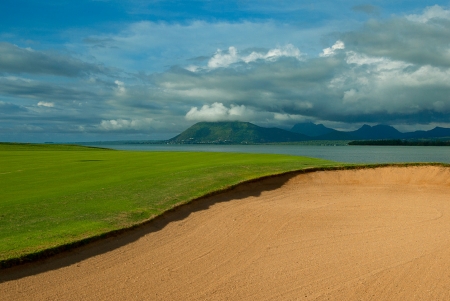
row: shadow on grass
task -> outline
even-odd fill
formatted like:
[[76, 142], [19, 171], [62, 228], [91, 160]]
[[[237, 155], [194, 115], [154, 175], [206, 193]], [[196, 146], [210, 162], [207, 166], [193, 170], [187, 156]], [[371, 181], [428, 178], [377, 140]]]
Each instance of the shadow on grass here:
[[251, 196], [255, 197], [260, 196], [263, 192], [277, 189], [284, 185], [288, 180], [295, 176], [298, 172], [275, 176], [273, 176], [240, 184], [223, 191], [213, 193], [207, 196], [196, 199], [186, 204], [175, 207], [145, 223], [131, 228], [116, 231], [69, 245], [45, 251], [30, 258], [24, 258], [19, 261], [11, 262], [9, 266], [4, 264], [4, 268], [0, 270], [0, 283], [14, 280], [58, 269], [75, 264], [91, 257], [101, 255], [136, 241], [140, 238], [150, 233], [159, 231], [163, 229], [170, 223], [185, 219], [193, 213], [209, 209], [213, 205], [223, 202], [238, 201]]

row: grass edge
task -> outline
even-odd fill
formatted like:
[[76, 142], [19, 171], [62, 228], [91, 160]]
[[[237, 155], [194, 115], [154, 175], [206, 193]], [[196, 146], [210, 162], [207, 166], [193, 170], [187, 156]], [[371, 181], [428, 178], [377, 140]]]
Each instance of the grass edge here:
[[200, 201], [203, 199], [229, 191], [239, 186], [271, 178], [288, 175], [296, 175], [322, 171], [353, 170], [389, 167], [403, 167], [426, 166], [435, 166], [450, 167], [450, 164], [433, 162], [415, 162], [410, 163], [386, 163], [364, 164], [346, 164], [335, 166], [309, 167], [301, 169], [267, 175], [246, 180], [209, 192], [199, 197], [175, 204], [158, 214], [140, 222], [126, 227], [106, 232], [64, 244], [17, 257], [0, 260], [0, 270], [46, 259], [61, 253], [72, 250], [79, 247], [111, 237], [117, 236], [133, 230], [148, 224], [158, 218], [162, 218], [166, 214], [177, 210], [183, 206], [195, 201]]

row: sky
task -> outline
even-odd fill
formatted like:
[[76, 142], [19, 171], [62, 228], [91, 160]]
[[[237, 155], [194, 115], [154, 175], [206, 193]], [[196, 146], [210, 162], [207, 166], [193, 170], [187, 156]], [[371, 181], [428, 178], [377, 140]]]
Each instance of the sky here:
[[169, 139], [199, 121], [246, 121], [261, 126], [288, 129], [299, 122], [312, 122], [343, 130], [354, 130], [364, 125], [388, 124], [401, 131], [428, 130], [437, 126], [450, 127], [450, 1], [403, 0], [395, 1], [324, 0], [308, 1], [280, 0], [228, 0], [222, 1], [200, 0], [183, 1], [175, 0], [1, 0], [0, 5], [0, 141], [31, 142], [59, 142]]

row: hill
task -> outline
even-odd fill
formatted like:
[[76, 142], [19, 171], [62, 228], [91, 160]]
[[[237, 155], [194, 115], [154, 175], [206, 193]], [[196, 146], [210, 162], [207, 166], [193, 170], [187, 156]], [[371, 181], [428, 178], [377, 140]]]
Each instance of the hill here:
[[312, 137], [315, 137], [328, 134], [336, 130], [324, 126], [323, 124], [315, 124], [311, 122], [306, 122], [308, 123], [298, 123], [294, 125], [290, 131], [292, 132], [301, 134]]
[[266, 143], [287, 142], [291, 142], [311, 140], [308, 136], [276, 128], [268, 128], [260, 127], [248, 122], [200, 122], [194, 125], [175, 137], [167, 141], [168, 143], [193, 144], [243, 144]]

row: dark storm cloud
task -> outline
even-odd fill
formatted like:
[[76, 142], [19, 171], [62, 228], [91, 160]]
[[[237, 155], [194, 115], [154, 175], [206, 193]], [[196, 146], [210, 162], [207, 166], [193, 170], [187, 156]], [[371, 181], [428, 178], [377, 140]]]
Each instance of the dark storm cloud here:
[[370, 20], [361, 31], [356, 31], [343, 34], [342, 39], [348, 48], [371, 56], [380, 57], [388, 57], [392, 59], [404, 61], [419, 65], [431, 65], [441, 67], [450, 67], [450, 54], [449, 50], [450, 38], [450, 20], [437, 20], [424, 23], [411, 21], [405, 18], [396, 18], [386, 21]]

